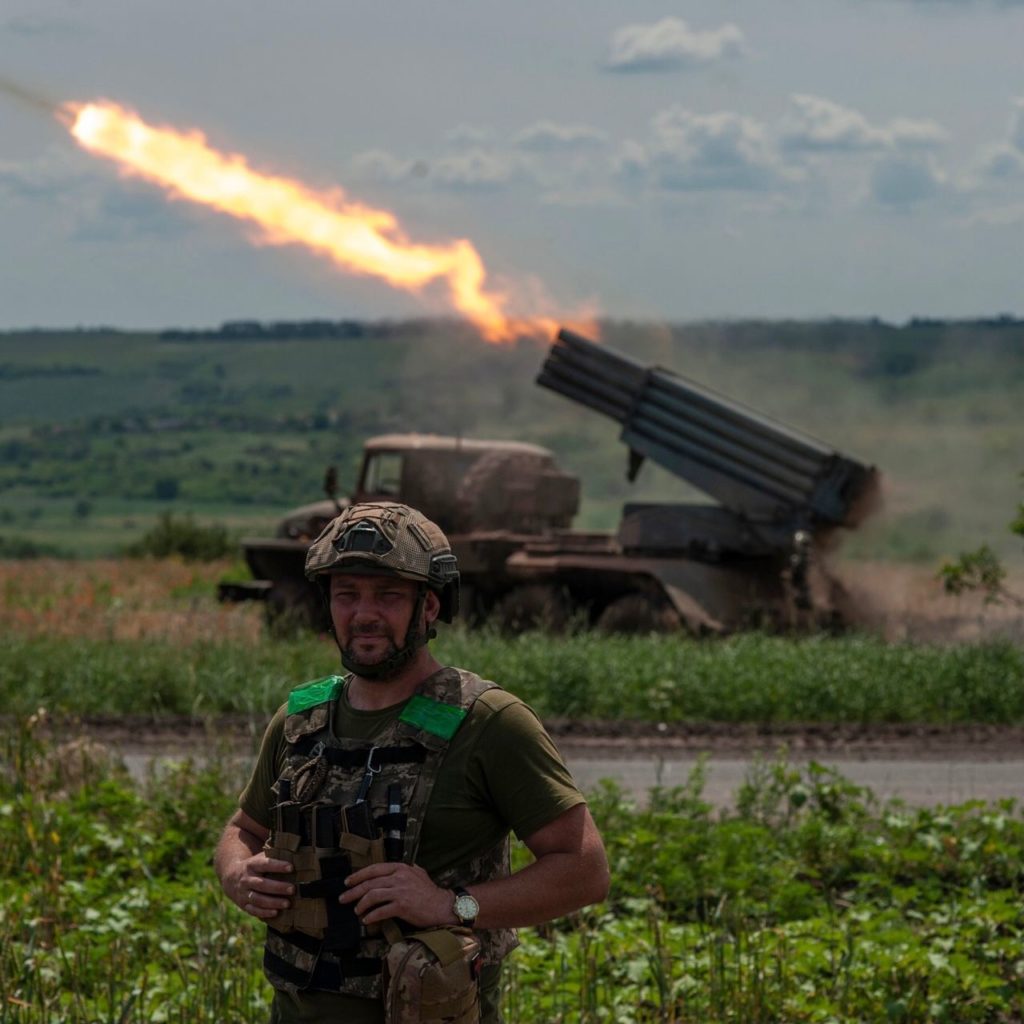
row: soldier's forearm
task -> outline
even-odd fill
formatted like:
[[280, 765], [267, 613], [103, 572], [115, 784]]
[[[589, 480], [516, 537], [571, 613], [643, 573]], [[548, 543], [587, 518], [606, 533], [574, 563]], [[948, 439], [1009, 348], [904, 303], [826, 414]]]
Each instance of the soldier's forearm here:
[[468, 886], [467, 891], [476, 898], [480, 906], [476, 927], [482, 929], [536, 925], [565, 915], [603, 899], [607, 893], [607, 867], [602, 850], [598, 856], [575, 853], [548, 853], [508, 878]]
[[479, 928], [528, 926], [548, 921], [604, 899], [608, 892], [609, 876], [607, 860], [601, 840], [585, 803], [570, 809], [526, 839], [526, 844], [537, 860], [510, 877], [468, 886], [467, 891], [478, 900], [480, 910], [475, 923]]
[[223, 887], [227, 878], [231, 876], [233, 871], [237, 871], [245, 861], [259, 852], [263, 844], [263, 840], [233, 819], [225, 826], [214, 855], [214, 867]]

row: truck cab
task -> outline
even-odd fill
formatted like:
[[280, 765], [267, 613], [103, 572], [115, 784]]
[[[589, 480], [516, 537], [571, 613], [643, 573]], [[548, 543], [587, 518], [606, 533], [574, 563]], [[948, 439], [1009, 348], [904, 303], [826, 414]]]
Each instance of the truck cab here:
[[508, 589], [503, 569], [507, 557], [533, 537], [570, 527], [579, 505], [579, 480], [561, 470], [550, 450], [523, 442], [478, 440], [427, 434], [387, 434], [367, 439], [356, 485], [350, 497], [329, 499], [296, 508], [282, 518], [272, 538], [245, 538], [241, 545], [254, 580], [243, 583], [221, 583], [218, 594], [224, 601], [264, 600], [268, 623], [275, 629], [306, 625], [323, 631], [329, 627], [326, 608], [315, 586], [306, 581], [304, 574], [305, 551], [322, 530], [347, 504], [370, 501], [400, 501], [419, 509], [447, 533], [459, 560], [465, 593], [481, 596]]

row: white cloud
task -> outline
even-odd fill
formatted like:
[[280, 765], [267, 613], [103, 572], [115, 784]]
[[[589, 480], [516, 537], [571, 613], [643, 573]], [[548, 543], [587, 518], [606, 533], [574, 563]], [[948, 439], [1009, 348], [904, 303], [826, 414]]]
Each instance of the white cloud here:
[[403, 160], [384, 150], [374, 149], [355, 155], [351, 161], [351, 167], [356, 176], [366, 179], [391, 183], [397, 183], [405, 180], [412, 175], [413, 162]]
[[731, 112], [698, 115], [677, 105], [657, 113], [652, 120], [654, 140], [648, 147], [630, 141], [620, 151], [616, 164], [619, 176], [626, 183], [647, 183], [669, 191], [707, 190], [765, 190], [784, 184], [794, 178], [793, 172], [787, 170], [771, 144], [764, 126], [753, 119]]
[[871, 175], [870, 188], [872, 198], [881, 205], [891, 207], [911, 207], [936, 196], [946, 187], [945, 177], [929, 156], [915, 155], [891, 155], [883, 158], [877, 163]]
[[1024, 175], [1024, 152], [1013, 146], [1001, 144], [989, 148], [983, 152], [981, 162], [981, 170], [986, 177], [1002, 181], [1013, 180]]
[[446, 131], [443, 137], [446, 142], [452, 145], [480, 145], [491, 141], [494, 131], [484, 126], [462, 123]]
[[509, 184], [516, 177], [518, 168], [514, 161], [502, 155], [479, 148], [475, 148], [462, 153], [447, 155], [434, 162], [429, 168], [427, 178], [449, 188], [459, 190], [469, 189], [473, 190], [501, 188]]
[[1024, 203], [1013, 203], [1008, 205], [980, 210], [963, 219], [960, 224], [965, 227], [987, 226], [998, 227], [1013, 226], [1024, 222]]
[[740, 56], [745, 52], [743, 33], [735, 24], [727, 23], [716, 29], [703, 31], [693, 29], [681, 18], [667, 17], [655, 23], [627, 25], [615, 31], [610, 43], [606, 67], [612, 71], [655, 72], [676, 70], [715, 63], [726, 58]]
[[371, 150], [358, 155], [351, 160], [351, 169], [360, 178], [391, 184], [405, 183], [416, 180], [428, 185], [454, 190], [489, 190], [508, 186], [520, 173], [521, 169], [517, 161], [508, 156], [479, 147], [473, 147], [462, 152], [449, 153], [433, 160], [422, 159], [405, 160], [383, 150]]
[[83, 241], [100, 241], [175, 237], [190, 229], [196, 222], [194, 213], [188, 204], [170, 201], [167, 196], [147, 183], [131, 178], [113, 180], [107, 169], [90, 167], [85, 157], [73, 150], [54, 149], [37, 160], [21, 162], [0, 160], [0, 197], [10, 197], [12, 207], [16, 202], [36, 211], [60, 209], [64, 215], [62, 227], [68, 238]]
[[13, 197], [28, 199], [49, 198], [62, 193], [65, 183], [40, 173], [41, 168], [34, 169], [31, 165], [10, 161], [0, 160], [0, 188]]
[[650, 159], [646, 147], [633, 140], [628, 140], [620, 146], [612, 161], [613, 175], [627, 185], [643, 185], [647, 180]]
[[99, 196], [80, 204], [76, 211], [79, 219], [72, 236], [81, 241], [94, 242], [148, 240], [159, 238], [178, 238], [193, 227], [200, 215], [189, 204], [170, 201], [167, 196], [154, 191], [148, 184], [122, 181], [103, 190]]
[[1013, 106], [1008, 129], [1008, 138], [1011, 145], [1019, 151], [1024, 152], [1024, 96], [1013, 99]]
[[827, 99], [806, 94], [796, 94], [791, 97], [791, 108], [784, 117], [781, 129], [781, 142], [786, 150], [816, 152], [844, 152], [925, 149], [940, 146], [948, 140], [948, 133], [937, 123], [930, 120], [893, 119], [884, 125], [872, 125], [863, 114]]
[[539, 153], [598, 148], [605, 146], [608, 142], [608, 136], [603, 132], [587, 125], [579, 124], [561, 124], [546, 120], [540, 120], [519, 132], [513, 142], [518, 148]]
[[23, 161], [0, 160], [0, 190], [14, 198], [29, 201], [59, 202], [67, 197], [82, 191], [105, 186], [107, 178], [92, 165], [91, 161], [75, 150], [53, 147], [46, 154], [35, 159]]
[[978, 156], [975, 166], [983, 179], [988, 179], [994, 183], [1012, 181], [1024, 176], [1024, 98], [1018, 97], [1011, 101], [1012, 107], [1004, 140], [982, 148]]

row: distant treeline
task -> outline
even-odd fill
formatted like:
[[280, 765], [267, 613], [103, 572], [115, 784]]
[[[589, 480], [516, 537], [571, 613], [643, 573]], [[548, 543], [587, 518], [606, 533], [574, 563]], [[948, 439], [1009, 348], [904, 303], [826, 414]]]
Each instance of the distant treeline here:
[[[384, 338], [401, 333], [405, 336], [415, 332], [416, 321], [392, 321], [330, 320], [314, 319], [299, 321], [266, 321], [248, 320], [226, 321], [219, 328], [201, 329], [170, 328], [159, 332], [159, 339], [166, 341], [234, 340], [242, 341], [263, 340], [299, 340]], [[427, 330], [427, 322], [423, 321], [423, 330]]]
[[42, 366], [23, 366], [10, 363], [0, 363], [0, 380], [15, 380], [39, 377], [59, 377], [94, 376], [100, 374], [100, 368], [73, 364], [54, 364]]
[[[468, 330], [464, 323], [439, 319], [412, 318], [401, 320], [314, 319], [265, 321], [248, 319], [224, 321], [219, 327], [201, 328], [170, 327], [156, 332], [126, 330], [108, 326], [64, 328], [35, 327], [0, 331], [0, 336], [44, 334], [114, 335], [155, 333], [160, 340], [173, 341], [231, 340], [350, 339], [417, 335], [445, 325], [459, 332]], [[673, 328], [684, 333], [713, 329], [728, 340], [742, 344], [745, 335], [763, 345], [767, 334], [795, 340], [809, 333], [818, 341], [846, 339], [852, 334], [935, 336], [935, 332], [1011, 331], [1024, 329], [1024, 319], [1008, 312], [988, 317], [964, 318], [912, 317], [902, 324], [890, 323], [878, 317], [775, 320], [752, 318], [737, 320], [695, 321], [673, 324]]]
[[[67, 437], [133, 434], [154, 434], [204, 430], [246, 432], [276, 430], [292, 433], [304, 433], [349, 427], [351, 418], [345, 411], [332, 410], [301, 415], [275, 414], [238, 414], [227, 411], [221, 411], [175, 417], [132, 412], [122, 415], [94, 416], [76, 421], [71, 425], [59, 423], [40, 424], [27, 429], [24, 437], [44, 439]], [[15, 461], [28, 444], [25, 438], [0, 440], [0, 463]]]

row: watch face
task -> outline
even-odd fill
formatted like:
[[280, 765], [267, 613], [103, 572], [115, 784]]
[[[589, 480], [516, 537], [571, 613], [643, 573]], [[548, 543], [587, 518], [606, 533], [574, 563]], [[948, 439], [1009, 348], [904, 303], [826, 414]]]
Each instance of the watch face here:
[[479, 912], [479, 905], [475, 898], [467, 893], [464, 893], [457, 896], [454, 904], [454, 912], [459, 919], [464, 922], [474, 920]]

